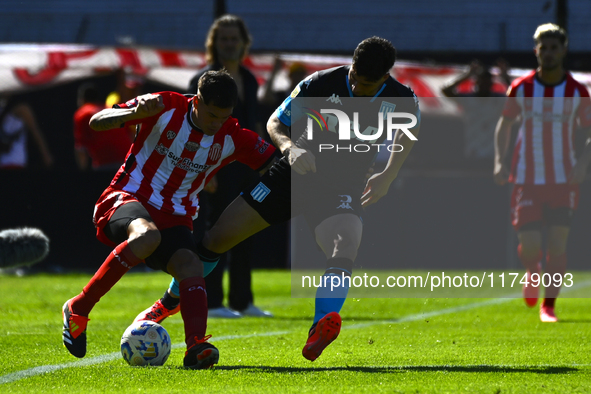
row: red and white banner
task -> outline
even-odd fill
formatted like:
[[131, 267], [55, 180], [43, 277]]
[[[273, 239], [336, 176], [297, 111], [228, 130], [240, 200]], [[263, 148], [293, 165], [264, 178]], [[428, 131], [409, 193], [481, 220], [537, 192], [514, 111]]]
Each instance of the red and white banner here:
[[[129, 70], [144, 77], [148, 80], [182, 90], [186, 89], [197, 70], [205, 66], [204, 54], [200, 52], [163, 50], [152, 48], [130, 48], [96, 47], [81, 45], [0, 44], [0, 92], [17, 92], [41, 88], [91, 77], [119, 69]], [[421, 101], [422, 110], [426, 112], [456, 113], [455, 106], [451, 101], [434, 99], [442, 96], [440, 88], [467, 70], [468, 66], [435, 66], [402, 61], [397, 61], [392, 73], [401, 83], [411, 86]], [[295, 61], [305, 64], [310, 73], [318, 70], [349, 63], [350, 57], [296, 54], [278, 54], [285, 67], [278, 73], [273, 86], [276, 91], [288, 88], [287, 69]], [[245, 64], [256, 76], [260, 86], [264, 86], [271, 72], [275, 58], [275, 54], [253, 54], [246, 59]], [[573, 72], [574, 77], [591, 89], [591, 73], [581, 73]], [[513, 78], [523, 74], [529, 70], [511, 69], [510, 74]], [[493, 89], [504, 92], [506, 87], [498, 80]], [[472, 85], [468, 82], [459, 87], [465, 91], [470, 91]]]

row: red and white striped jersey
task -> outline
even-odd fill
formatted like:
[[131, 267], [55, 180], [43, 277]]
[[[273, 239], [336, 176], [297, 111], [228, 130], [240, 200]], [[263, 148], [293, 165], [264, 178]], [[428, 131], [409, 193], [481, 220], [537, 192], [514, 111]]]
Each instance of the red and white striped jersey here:
[[575, 163], [574, 148], [574, 131], [577, 125], [584, 126], [591, 126], [591, 102], [586, 87], [575, 80], [570, 73], [566, 73], [565, 79], [558, 85], [546, 86], [536, 77], [536, 70], [512, 82], [507, 93], [508, 98], [502, 115], [512, 120], [521, 115], [522, 123], [515, 144], [509, 181], [518, 184], [560, 184], [567, 183], [569, 174]]
[[[140, 129], [123, 166], [119, 170], [111, 183], [112, 188], [125, 191], [134, 195], [141, 201], [146, 202], [160, 210], [177, 215], [185, 215], [196, 218], [198, 210], [198, 194], [219, 169], [235, 160], [239, 161], [256, 170], [263, 168], [271, 159], [276, 149], [254, 132], [240, 127], [236, 119], [230, 117], [214, 136], [204, 135], [191, 120], [192, 98], [173, 92], [159, 92], [163, 99], [164, 109], [157, 115], [139, 120]], [[132, 108], [138, 104], [137, 98], [117, 106], [121, 108]]]

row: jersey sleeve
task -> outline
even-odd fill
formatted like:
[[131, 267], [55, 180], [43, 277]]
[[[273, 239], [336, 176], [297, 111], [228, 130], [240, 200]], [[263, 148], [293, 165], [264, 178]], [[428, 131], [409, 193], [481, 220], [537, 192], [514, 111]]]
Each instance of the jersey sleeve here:
[[516, 96], [517, 89], [517, 85], [512, 85], [508, 88], [507, 95], [508, 98], [506, 102], [503, 111], [501, 115], [509, 119], [514, 119], [518, 117], [521, 113], [521, 107], [518, 102]]
[[275, 155], [276, 151], [275, 147], [268, 142], [264, 140], [254, 132], [250, 130], [242, 128], [239, 128], [236, 133], [232, 136], [236, 147], [234, 154], [234, 159], [249, 166], [252, 170], [261, 170], [270, 162]]
[[[165, 111], [170, 108], [172, 100], [171, 92], [158, 92], [154, 95], [159, 95], [163, 98], [164, 110], [153, 116], [134, 120], [126, 122], [119, 127], [138, 125], [136, 124], [146, 123], [148, 119], [159, 116]], [[129, 109], [137, 107], [139, 103], [138, 97], [136, 97], [126, 102], [114, 105], [113, 108], [120, 109]]]
[[276, 110], [275, 114], [277, 117], [284, 125], [289, 126], [303, 116], [302, 108], [298, 105], [298, 101], [294, 102], [293, 99], [300, 97], [313, 97], [310, 93], [310, 85], [313, 85], [318, 78], [318, 72], [315, 73], [302, 80], [294, 89], [291, 93]]
[[581, 99], [578, 109], [577, 114], [579, 121], [581, 127], [591, 127], [591, 99], [588, 91], [584, 85], [581, 85], [579, 90]]

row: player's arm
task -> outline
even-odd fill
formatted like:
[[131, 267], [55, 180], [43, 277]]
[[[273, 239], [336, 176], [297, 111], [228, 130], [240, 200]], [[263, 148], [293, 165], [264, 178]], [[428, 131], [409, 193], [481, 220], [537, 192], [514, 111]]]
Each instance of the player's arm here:
[[18, 104], [13, 110], [16, 115], [23, 120], [29, 132], [32, 136], [39, 149], [44, 163], [46, 167], [51, 167], [53, 164], [53, 159], [43, 134], [38, 125], [32, 110], [27, 104]]
[[449, 97], [456, 97], [458, 96], [456, 91], [457, 87], [465, 81], [476, 75], [482, 68], [482, 66], [479, 62], [475, 61], [476, 62], [472, 62], [468, 71], [462, 74], [445, 86], [441, 90], [444, 96]]
[[[394, 142], [396, 149], [393, 148], [385, 168], [383, 171], [370, 177], [367, 182], [364, 192], [361, 198], [361, 203], [363, 207], [373, 204], [386, 195], [392, 182], [396, 179], [400, 170], [416, 141], [409, 138], [401, 130], [397, 130], [394, 137]], [[418, 125], [408, 131], [415, 137], [419, 135], [420, 126]], [[401, 150], [397, 149], [402, 146]]]
[[569, 184], [577, 184], [583, 182], [585, 179], [586, 173], [588, 168], [591, 163], [591, 126], [588, 126], [580, 130], [580, 131], [586, 134], [588, 138], [586, 140], [585, 146], [583, 151], [569, 175]]
[[512, 126], [515, 120], [504, 116], [501, 116], [496, 126], [494, 136], [494, 148], [495, 152], [494, 157], [494, 180], [497, 184], [502, 185], [508, 181], [510, 172], [506, 165], [506, 157], [509, 147]]
[[90, 121], [90, 127], [96, 131], [102, 131], [117, 128], [121, 128], [127, 122], [143, 119], [157, 114], [164, 109], [163, 98], [159, 95], [151, 94], [148, 94], [137, 97], [137, 105], [131, 108], [110, 108], [102, 110], [93, 116]]
[[309, 172], [316, 172], [315, 157], [310, 151], [299, 147], [292, 141], [289, 135], [289, 127], [283, 123], [274, 113], [270, 118], [267, 124], [267, 130], [273, 142], [287, 159], [292, 169], [297, 173], [303, 175]]

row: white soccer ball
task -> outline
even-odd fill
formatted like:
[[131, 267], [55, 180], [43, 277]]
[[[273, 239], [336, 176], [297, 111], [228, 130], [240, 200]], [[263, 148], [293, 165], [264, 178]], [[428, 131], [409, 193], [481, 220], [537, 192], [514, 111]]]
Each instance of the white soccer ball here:
[[136, 366], [147, 366], [145, 365], [159, 366], [164, 365], [170, 354], [171, 350], [171, 338], [163, 326], [151, 321], [138, 321], [129, 326], [123, 334], [121, 340], [121, 353], [129, 365]]

